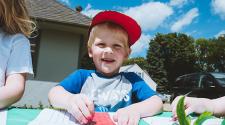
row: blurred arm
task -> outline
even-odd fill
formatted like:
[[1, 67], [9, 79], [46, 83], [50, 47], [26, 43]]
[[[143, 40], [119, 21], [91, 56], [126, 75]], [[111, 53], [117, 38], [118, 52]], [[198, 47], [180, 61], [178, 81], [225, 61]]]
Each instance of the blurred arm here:
[[25, 83], [26, 75], [25, 73], [20, 73], [22, 74], [14, 74], [7, 76], [6, 81], [6, 82], [5, 86], [0, 87], [0, 109], [5, 108], [18, 101], [22, 96], [24, 92], [25, 87]]

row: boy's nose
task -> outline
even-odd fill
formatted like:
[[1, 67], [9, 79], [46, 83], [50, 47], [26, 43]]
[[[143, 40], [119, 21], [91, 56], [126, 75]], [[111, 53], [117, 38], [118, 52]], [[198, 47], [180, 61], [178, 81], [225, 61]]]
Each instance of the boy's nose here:
[[113, 53], [113, 51], [111, 47], [106, 47], [104, 50], [105, 53]]

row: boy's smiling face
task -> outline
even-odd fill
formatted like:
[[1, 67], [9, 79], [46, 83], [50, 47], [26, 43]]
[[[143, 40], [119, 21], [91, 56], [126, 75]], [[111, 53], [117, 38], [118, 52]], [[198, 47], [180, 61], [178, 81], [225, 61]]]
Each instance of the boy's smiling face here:
[[98, 29], [98, 30], [95, 34], [92, 45], [88, 48], [88, 52], [90, 57], [94, 59], [93, 60], [97, 70], [98, 71], [103, 74], [107, 76], [112, 76], [117, 73], [119, 72], [119, 68], [120, 68], [123, 62], [123, 61], [127, 59], [131, 51], [128, 45], [128, 39], [127, 34], [123, 31], [117, 29], [117, 31], [113, 31], [108, 28], [104, 27], [102, 27]]

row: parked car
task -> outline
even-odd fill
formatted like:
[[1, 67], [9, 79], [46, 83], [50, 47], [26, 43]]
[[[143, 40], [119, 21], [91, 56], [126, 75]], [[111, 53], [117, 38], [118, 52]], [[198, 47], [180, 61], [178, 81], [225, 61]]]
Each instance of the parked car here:
[[175, 83], [172, 90], [173, 92], [173, 96], [170, 98], [174, 99], [176, 96], [181, 95], [187, 95], [193, 97], [200, 97], [213, 99], [211, 98], [217, 98], [223, 96], [225, 96], [225, 73], [191, 73], [193, 74], [188, 74], [180, 76], [175, 80]]

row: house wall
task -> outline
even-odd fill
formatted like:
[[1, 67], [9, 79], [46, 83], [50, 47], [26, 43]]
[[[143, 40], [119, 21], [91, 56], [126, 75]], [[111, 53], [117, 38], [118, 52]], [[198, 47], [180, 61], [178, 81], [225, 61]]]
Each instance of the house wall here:
[[47, 81], [58, 82], [65, 78], [68, 74], [72, 73], [74, 70], [78, 68], [79, 49], [80, 47], [81, 40], [81, 35], [70, 32], [56, 30], [54, 29], [43, 29], [41, 33], [40, 43], [37, 66], [37, 70], [35, 78], [35, 80]]

